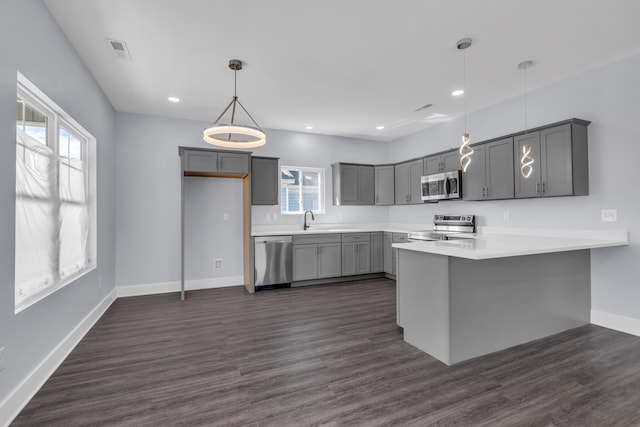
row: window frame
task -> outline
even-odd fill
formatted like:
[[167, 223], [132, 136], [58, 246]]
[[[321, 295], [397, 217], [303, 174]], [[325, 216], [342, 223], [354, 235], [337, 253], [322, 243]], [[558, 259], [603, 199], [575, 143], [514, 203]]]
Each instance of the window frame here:
[[[325, 214], [325, 191], [326, 187], [325, 176], [325, 168], [298, 166], [293, 166], [281, 165], [279, 173], [280, 205], [280, 215], [304, 215], [305, 211], [301, 204], [300, 210], [296, 211], [288, 211], [290, 210], [283, 211], [286, 201], [282, 194], [283, 185], [282, 182], [282, 174], [283, 170], [298, 170], [301, 176], [305, 172], [309, 172], [318, 173], [319, 177], [318, 188], [318, 201], [319, 209], [311, 211], [315, 214]], [[302, 180], [299, 185], [301, 197], [302, 197]]]
[[[23, 100], [26, 105], [45, 115], [46, 119], [46, 146], [53, 151], [54, 162], [62, 161], [59, 140], [61, 128], [81, 141], [81, 161], [83, 165], [84, 193], [84, 201], [72, 200], [65, 200], [61, 193], [59, 164], [54, 166], [56, 174], [55, 183], [56, 192], [46, 199], [55, 203], [59, 209], [66, 204], [78, 204], [86, 206], [87, 220], [87, 236], [85, 257], [86, 261], [81, 269], [65, 276], [61, 274], [61, 267], [58, 263], [56, 279], [52, 284], [43, 288], [20, 301], [14, 296], [14, 309], [16, 314], [79, 279], [97, 268], [97, 231], [96, 138], [60, 107], [22, 74], [18, 71], [16, 90], [17, 100]], [[16, 187], [16, 204], [19, 197], [33, 198], [32, 196], [18, 193]], [[18, 282], [14, 279], [14, 295], [17, 295]], [[59, 255], [61, 248], [59, 241], [55, 248]], [[16, 226], [14, 226], [16, 243], [18, 238]], [[18, 249], [14, 242], [14, 254]], [[17, 140], [16, 129], [14, 127], [14, 136]], [[69, 161], [72, 157], [63, 157]], [[19, 145], [16, 141], [16, 151]]]

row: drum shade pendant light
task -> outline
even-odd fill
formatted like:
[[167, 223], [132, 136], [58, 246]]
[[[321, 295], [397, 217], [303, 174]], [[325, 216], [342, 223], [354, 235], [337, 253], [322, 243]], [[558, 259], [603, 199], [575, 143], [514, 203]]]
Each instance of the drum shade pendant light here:
[[[204, 130], [204, 141], [210, 144], [227, 148], [254, 148], [264, 145], [266, 141], [265, 134], [239, 100], [236, 90], [237, 88], [237, 71], [241, 70], [243, 65], [241, 60], [235, 59], [229, 60], [229, 68], [234, 71], [234, 95], [232, 100], [220, 115], [210, 127]], [[241, 108], [251, 121], [253, 126], [236, 123], [236, 115], [237, 105]], [[231, 118], [229, 123], [222, 123], [221, 120], [231, 107]]]
[[[524, 144], [522, 147], [521, 159], [520, 161], [521, 163], [520, 168], [522, 177], [526, 179], [530, 177], [533, 171], [533, 165], [535, 161], [531, 156], [531, 144]], [[527, 69], [533, 65], [533, 62], [529, 60], [522, 62], [518, 64], [518, 69], [524, 71], [524, 101], [525, 123], [525, 138], [527, 133]]]
[[458, 41], [456, 45], [456, 48], [463, 51], [463, 74], [464, 108], [464, 133], [462, 137], [462, 144], [459, 149], [460, 157], [460, 164], [463, 172], [467, 172], [466, 171], [471, 162], [471, 157], [474, 151], [472, 147], [469, 145], [470, 137], [467, 131], [467, 105], [466, 96], [467, 98], [466, 89], [466, 49], [471, 46], [472, 42], [471, 38], [465, 38]]

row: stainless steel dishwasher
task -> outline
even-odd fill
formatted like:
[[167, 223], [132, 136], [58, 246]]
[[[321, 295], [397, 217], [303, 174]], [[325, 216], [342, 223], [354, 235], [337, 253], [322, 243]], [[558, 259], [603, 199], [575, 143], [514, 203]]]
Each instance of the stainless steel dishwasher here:
[[255, 287], [288, 284], [292, 282], [292, 240], [291, 236], [265, 236], [254, 238], [255, 249], [254, 253], [255, 267]]

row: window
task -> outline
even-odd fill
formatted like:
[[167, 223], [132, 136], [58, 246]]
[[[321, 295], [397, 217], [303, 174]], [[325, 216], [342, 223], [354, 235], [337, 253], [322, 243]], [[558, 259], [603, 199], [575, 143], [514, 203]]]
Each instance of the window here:
[[95, 268], [95, 189], [95, 168], [91, 167], [95, 160], [91, 148], [95, 143], [95, 139], [52, 101], [22, 75], [18, 73], [16, 116], [15, 289], [15, 312], [20, 311], [66, 285]]
[[303, 214], [306, 210], [310, 210], [316, 213], [324, 213], [324, 169], [318, 168], [314, 168], [287, 166], [281, 166], [281, 214]]

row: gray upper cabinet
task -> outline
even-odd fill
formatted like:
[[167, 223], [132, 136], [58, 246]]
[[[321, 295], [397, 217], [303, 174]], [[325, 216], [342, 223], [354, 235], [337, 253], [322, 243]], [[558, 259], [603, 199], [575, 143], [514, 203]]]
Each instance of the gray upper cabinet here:
[[421, 197], [421, 183], [420, 181], [423, 174], [423, 159], [419, 159], [412, 161], [406, 162], [395, 165], [395, 204], [419, 204], [423, 203]]
[[182, 158], [182, 172], [223, 174], [238, 174], [245, 175], [249, 173], [249, 163], [250, 153], [236, 152], [179, 147], [179, 151]]
[[277, 205], [279, 193], [279, 171], [278, 158], [266, 157], [251, 157], [251, 203], [254, 205]]
[[[514, 136], [515, 194], [515, 198], [564, 196], [579, 195], [587, 195], [589, 191], [588, 172], [587, 122], [582, 120], [574, 119], [567, 123], [542, 129], [532, 132]], [[532, 147], [530, 157], [534, 160], [532, 172], [528, 178], [524, 177], [521, 171], [521, 159], [523, 155], [523, 147], [528, 146]]]
[[394, 165], [382, 165], [380, 166], [375, 166], [375, 205], [393, 205], [395, 201], [395, 176]]
[[337, 163], [332, 165], [333, 193], [333, 205], [374, 205], [374, 166], [343, 163]]
[[360, 165], [358, 168], [358, 205], [374, 205], [375, 201], [374, 195], [375, 191], [374, 166], [368, 165]]
[[472, 160], [462, 178], [464, 200], [484, 200], [507, 199], [514, 198], [513, 138], [506, 138], [501, 140], [475, 145]]
[[452, 150], [447, 152], [430, 156], [424, 158], [423, 163], [423, 171], [424, 175], [428, 175], [458, 170], [460, 169], [460, 157], [457, 150]]
[[242, 173], [249, 174], [249, 154], [241, 153], [236, 153], [218, 152], [218, 172], [225, 173]]

